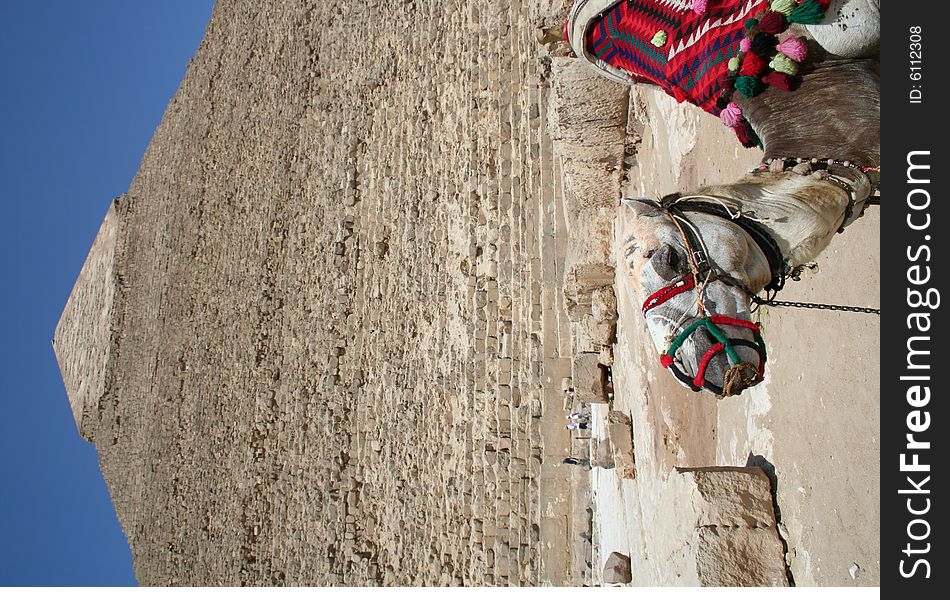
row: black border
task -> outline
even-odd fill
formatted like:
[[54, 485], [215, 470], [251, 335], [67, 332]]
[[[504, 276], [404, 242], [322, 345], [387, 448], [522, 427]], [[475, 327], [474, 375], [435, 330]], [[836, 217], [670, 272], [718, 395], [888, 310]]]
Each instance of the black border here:
[[[938, 433], [943, 427], [941, 374], [948, 365], [943, 347], [947, 338], [942, 306], [911, 308], [908, 294], [934, 289], [941, 293], [947, 281], [947, 245], [941, 229], [950, 225], [943, 197], [949, 173], [943, 166], [943, 137], [950, 128], [950, 112], [944, 111], [945, 45], [950, 32], [940, 17], [950, 5], [935, 1], [889, 2], [882, 12], [881, 77], [882, 126], [881, 259], [882, 270], [881, 377], [881, 592], [910, 598], [933, 597], [948, 590], [942, 585], [948, 570], [942, 559], [943, 509], [936, 489], [943, 480], [937, 454], [941, 450]], [[928, 472], [901, 472], [901, 454], [912, 463], [907, 446], [908, 420], [919, 426], [926, 411], [930, 419], [928, 428], [915, 434], [915, 440], [931, 442], [931, 448], [917, 451], [919, 462], [931, 465]], [[924, 540], [912, 541], [907, 534], [908, 525], [914, 518], [926, 519], [930, 535]], [[908, 402], [908, 388], [917, 384], [930, 388], [929, 403], [915, 407]], [[913, 363], [930, 368], [908, 369], [908, 341], [911, 336], [921, 336], [911, 347], [926, 352], [914, 356]], [[912, 56], [912, 27], [920, 27], [920, 57]], [[906, 476], [911, 476], [927, 494], [900, 493], [911, 488]], [[930, 227], [916, 232], [907, 224], [909, 215], [918, 226], [926, 222], [925, 212], [930, 217]], [[908, 172], [908, 154], [917, 151], [913, 163], [931, 167]], [[908, 205], [908, 194], [916, 205], [926, 204], [926, 193], [931, 198], [928, 207], [916, 211]], [[909, 315], [929, 312], [929, 331], [919, 331], [928, 322]], [[911, 283], [910, 278], [923, 278], [929, 266], [931, 278], [926, 284]], [[904, 375], [927, 375], [930, 381], [901, 380]], [[919, 522], [913, 525], [914, 535], [922, 536], [928, 528]], [[929, 551], [906, 555], [907, 543], [922, 551], [929, 542]], [[913, 509], [927, 513], [917, 516], [908, 513], [908, 498]], [[919, 102], [913, 102], [912, 91], [919, 90]]]

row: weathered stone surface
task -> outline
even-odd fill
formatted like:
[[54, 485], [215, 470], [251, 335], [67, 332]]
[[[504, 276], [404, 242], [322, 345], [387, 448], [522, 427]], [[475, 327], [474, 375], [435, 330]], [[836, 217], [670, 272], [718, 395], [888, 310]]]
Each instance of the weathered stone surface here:
[[612, 584], [625, 584], [630, 582], [632, 578], [631, 571], [630, 557], [618, 552], [612, 552], [605, 563], [603, 574], [603, 579], [605, 583]]
[[109, 208], [67, 302], [54, 334], [53, 345], [78, 431], [88, 441], [94, 441], [98, 405], [109, 383], [109, 371], [114, 354], [116, 327], [114, 306], [117, 295], [121, 294], [121, 284], [116, 278], [116, 246], [119, 225], [114, 201]]
[[610, 411], [608, 415], [607, 428], [609, 442], [613, 455], [613, 461], [618, 474], [621, 478], [634, 479], [636, 474], [632, 424], [629, 416], [619, 411]]
[[614, 212], [620, 198], [620, 184], [625, 144], [629, 89], [600, 77], [581, 62], [568, 58], [554, 58], [552, 64], [552, 93], [548, 116], [554, 148], [562, 166], [565, 191], [565, 225], [570, 235], [567, 250], [566, 274], [569, 282], [585, 280], [592, 271], [602, 270], [605, 276], [601, 285], [612, 285], [613, 246], [611, 242]]
[[275, 5], [245, 0], [219, 0], [198, 53], [145, 154], [139, 172], [101, 234], [57, 332], [56, 348], [80, 429], [99, 451], [102, 468], [142, 585], [432, 585], [583, 584], [590, 523], [580, 508], [588, 471], [558, 469], [571, 440], [563, 422], [561, 380], [571, 376], [571, 348], [563, 294], [569, 233], [565, 213], [580, 214], [565, 198], [547, 124], [548, 91], [530, 23], [568, 7], [542, 0], [509, 5], [473, 0], [456, 7], [424, 2], [297, 2]]
[[606, 403], [607, 399], [604, 393], [604, 373], [599, 361], [599, 354], [591, 353], [581, 353], [576, 356], [573, 365], [573, 375], [572, 380], [574, 388], [575, 400], [581, 403]]
[[784, 587], [788, 585], [782, 545], [774, 529], [716, 527], [709, 526], [698, 529], [694, 542], [697, 548], [696, 567], [700, 585], [715, 587], [746, 587], [777, 586]]
[[783, 544], [777, 530], [769, 479], [759, 467], [709, 467], [681, 470], [679, 475], [691, 491], [691, 506], [694, 512], [696, 529], [692, 544], [696, 547], [695, 566], [700, 584], [706, 586], [788, 586]]
[[699, 513], [697, 525], [703, 526], [764, 528], [772, 528], [776, 527], [771, 490], [771, 484], [765, 473], [758, 467], [708, 467], [695, 469], [680, 469], [681, 477], [691, 481], [699, 495], [694, 501]]
[[614, 454], [611, 446], [609, 437], [605, 438], [594, 438], [591, 440], [592, 452], [592, 465], [598, 467], [605, 469], [611, 469], [615, 468]]

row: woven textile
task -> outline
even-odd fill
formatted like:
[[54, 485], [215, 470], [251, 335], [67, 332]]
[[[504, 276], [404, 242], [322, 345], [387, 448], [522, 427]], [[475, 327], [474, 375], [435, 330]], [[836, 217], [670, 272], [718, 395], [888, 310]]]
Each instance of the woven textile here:
[[697, 14], [688, 0], [622, 0], [593, 21], [587, 31], [585, 46], [590, 54], [609, 65], [623, 70], [635, 81], [657, 84], [680, 102], [689, 102], [718, 117], [720, 110], [715, 104], [721, 94], [730, 59], [738, 54], [740, 43], [744, 36], [744, 21], [770, 6], [766, 0], [708, 0], [705, 13]]

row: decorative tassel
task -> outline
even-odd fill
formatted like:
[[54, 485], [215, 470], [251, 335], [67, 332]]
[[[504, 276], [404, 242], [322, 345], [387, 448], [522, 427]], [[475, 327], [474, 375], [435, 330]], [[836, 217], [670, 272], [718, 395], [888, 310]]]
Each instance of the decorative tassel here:
[[774, 46], [778, 43], [778, 39], [775, 36], [761, 32], [759, 32], [753, 37], [750, 47], [750, 51], [764, 57], [771, 56], [774, 52]]
[[792, 37], [783, 41], [776, 46], [776, 50], [795, 61], [799, 63], [803, 62], [807, 56], [807, 46], [802, 38]]
[[755, 18], [749, 18], [751, 19], [747, 19], [744, 23], [745, 30], [749, 30], [755, 27], [759, 24], [759, 20]]
[[730, 128], [734, 128], [742, 122], [742, 112], [738, 105], [733, 102], [729, 102], [725, 109], [720, 112], [719, 116], [723, 123]]
[[[777, 34], [786, 30], [788, 26], [788, 21], [784, 15], [778, 12], [770, 11], [759, 21], [759, 31], [769, 34]], [[809, 2], [813, 2], [815, 0], [808, 0]]]
[[824, 11], [819, 3], [815, 0], [805, 0], [798, 5], [788, 16], [788, 21], [793, 23], [806, 24], [818, 24], [824, 19]]
[[784, 73], [773, 71], [762, 77], [763, 83], [786, 91], [790, 91], [794, 89], [795, 85], [795, 81], [788, 75]]
[[766, 64], [763, 58], [754, 53], [747, 53], [743, 59], [740, 71], [740, 75], [755, 76], [759, 75], [765, 68]]
[[707, 0], [692, 0], [692, 10], [698, 14], [702, 14], [706, 12], [707, 8]]
[[787, 16], [792, 12], [796, 5], [795, 0], [774, 0], [771, 4], [771, 10], [775, 11]]
[[762, 91], [764, 84], [759, 80], [754, 77], [748, 76], [741, 76], [736, 79], [735, 86], [736, 90], [740, 92], [744, 97], [749, 98], [756, 96]]
[[659, 30], [654, 36], [651, 41], [651, 44], [657, 47], [663, 47], [667, 42], [668, 38], [667, 33], [663, 30]]
[[740, 40], [740, 51], [747, 53], [751, 50], [751, 40], [747, 37]]
[[746, 121], [743, 124], [733, 129], [736, 134], [738, 139], [743, 146], [747, 148], [753, 147], [759, 144], [759, 139]]
[[798, 63], [783, 54], [776, 54], [773, 58], [769, 65], [773, 70], [780, 73], [784, 73], [788, 75], [796, 75], [798, 71]]
[[730, 71], [734, 71], [738, 70], [740, 65], [740, 61], [738, 57], [733, 57], [728, 60], [727, 66]]

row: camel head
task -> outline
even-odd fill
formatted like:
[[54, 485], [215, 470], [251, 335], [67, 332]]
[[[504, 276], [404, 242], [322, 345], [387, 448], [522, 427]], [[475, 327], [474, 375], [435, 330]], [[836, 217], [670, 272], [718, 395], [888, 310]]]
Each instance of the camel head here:
[[765, 347], [757, 325], [751, 322], [752, 295], [773, 280], [768, 258], [752, 236], [730, 219], [702, 212], [670, 210], [653, 201], [644, 199], [625, 199], [624, 206], [622, 249], [628, 277], [642, 304], [647, 327], [662, 364], [671, 371], [682, 384], [696, 391], [705, 389], [724, 396], [737, 394], [762, 380], [765, 363]]
[[862, 214], [874, 187], [865, 171], [848, 161], [804, 163], [793, 159], [777, 159], [731, 184], [710, 186], [686, 196], [675, 194], [657, 202], [646, 198], [625, 199], [621, 209], [622, 253], [628, 280], [638, 296], [650, 336], [663, 363], [681, 383], [698, 392], [702, 388], [724, 396], [737, 394], [763, 380], [766, 348], [757, 325], [751, 322], [753, 299], [782, 289], [786, 274], [814, 260], [837, 233]]

